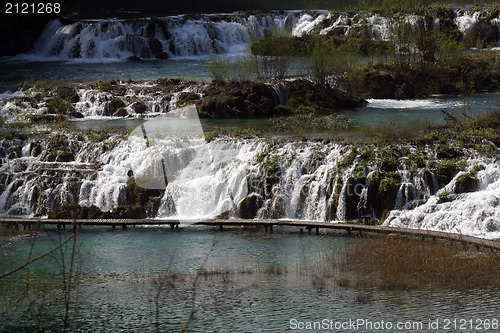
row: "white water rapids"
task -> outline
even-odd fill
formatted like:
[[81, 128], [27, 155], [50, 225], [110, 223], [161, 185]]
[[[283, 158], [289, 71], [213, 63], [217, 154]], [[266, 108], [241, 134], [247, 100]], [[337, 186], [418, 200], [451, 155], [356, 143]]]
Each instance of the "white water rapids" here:
[[[170, 137], [151, 139], [151, 145], [145, 147], [144, 138], [138, 137], [121, 141], [114, 149], [107, 151], [94, 145], [89, 155], [89, 144], [81, 143], [75, 162], [43, 162], [41, 156], [33, 156], [33, 142], [23, 141], [17, 156], [2, 143], [0, 174], [0, 214], [31, 216], [42, 214], [65, 202], [76, 202], [85, 206], [95, 205], [106, 212], [125, 203], [125, 191], [130, 169], [139, 178], [140, 170], [154, 169], [161, 174], [163, 159], [168, 181], [156, 218], [177, 218], [183, 220], [211, 218], [223, 213], [236, 218], [242, 202], [250, 198], [257, 199], [258, 205], [254, 216], [258, 218], [285, 218], [336, 222], [351, 219], [362, 206], [371, 207], [377, 203], [370, 198], [370, 187], [362, 187], [354, 196], [349, 181], [355, 173], [356, 160], [349, 168], [338, 171], [338, 164], [350, 153], [350, 148], [336, 143], [306, 142], [276, 142], [260, 139], [241, 140], [217, 139], [207, 143], [202, 139], [187, 142]], [[465, 171], [459, 173], [443, 188], [435, 193], [436, 183], [422, 172], [410, 175], [403, 162], [399, 167], [401, 181], [393, 210], [385, 221], [386, 225], [457, 232], [488, 238], [500, 238], [500, 165], [487, 158], [467, 158], [467, 170], [479, 163], [486, 167], [478, 173], [479, 187], [477, 191], [455, 195], [451, 202], [438, 203], [438, 195], [446, 191], [452, 193], [457, 180]], [[376, 165], [367, 169], [369, 179], [377, 170]], [[93, 171], [95, 163], [103, 164], [98, 171]], [[420, 206], [412, 208], [417, 201], [421, 202]]]
[[[21, 58], [35, 60], [64, 60], [94, 62], [116, 61], [135, 57], [150, 59], [157, 57], [166, 58], [206, 57], [212, 54], [240, 54], [247, 51], [252, 40], [257, 40], [270, 33], [276, 33], [298, 37], [310, 34], [332, 34], [348, 35], [352, 29], [368, 25], [373, 39], [389, 40], [391, 36], [390, 18], [370, 13], [338, 13], [318, 10], [316, 11], [300, 11], [274, 12], [250, 14], [242, 12], [229, 14], [183, 15], [151, 19], [139, 19], [131, 21], [119, 20], [90, 20], [63, 25], [57, 20], [50, 22], [34, 46], [33, 51]], [[454, 23], [462, 34], [480, 20], [480, 13], [458, 9], [455, 12]], [[422, 18], [416, 15], [409, 15], [405, 20], [414, 28]], [[492, 18], [490, 23], [500, 29], [500, 18]], [[433, 30], [439, 31], [439, 19], [435, 18]]]

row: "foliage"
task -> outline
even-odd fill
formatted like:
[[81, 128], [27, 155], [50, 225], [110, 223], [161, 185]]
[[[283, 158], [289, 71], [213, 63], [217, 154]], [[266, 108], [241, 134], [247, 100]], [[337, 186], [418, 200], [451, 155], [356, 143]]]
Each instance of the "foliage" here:
[[339, 130], [346, 130], [349, 126], [349, 119], [344, 116], [335, 114], [325, 115], [319, 115], [312, 113], [305, 114], [302, 114], [285, 117], [276, 117], [268, 120], [269, 127], [278, 132], [287, 132], [297, 134], [307, 134], [313, 132], [330, 133], [334, 133]]
[[261, 132], [250, 129], [238, 129], [234, 130], [224, 129], [217, 129], [205, 134], [205, 141], [210, 142], [217, 138], [221, 138], [228, 137], [235, 138], [239, 140], [249, 139], [262, 136]]
[[212, 54], [207, 63], [208, 70], [214, 80], [225, 81], [237, 80], [246, 81], [256, 79], [258, 76], [257, 66], [258, 68], [258, 59], [253, 56], [239, 56], [235, 58], [231, 58], [223, 55], [216, 55]]
[[50, 99], [47, 101], [46, 105], [49, 109], [50, 114], [51, 113], [55, 113], [68, 114], [74, 111], [74, 108], [71, 101], [71, 98], [67, 97], [63, 97], [57, 96]]
[[318, 41], [314, 46], [310, 60], [310, 64], [309, 66], [312, 78], [318, 83], [324, 85], [328, 85], [334, 87], [338, 87], [340, 83], [346, 80], [348, 68], [348, 57], [341, 54], [335, 54], [335, 51], [330, 48], [328, 44]]

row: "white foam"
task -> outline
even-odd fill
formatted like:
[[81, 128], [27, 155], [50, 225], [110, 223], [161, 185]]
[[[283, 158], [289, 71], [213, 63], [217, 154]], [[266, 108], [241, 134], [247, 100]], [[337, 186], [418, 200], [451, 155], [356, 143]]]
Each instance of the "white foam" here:
[[[477, 176], [480, 182], [480, 189], [476, 192], [460, 194], [457, 198], [450, 202], [438, 203], [438, 196], [431, 197], [426, 203], [412, 210], [400, 210], [392, 211], [384, 224], [390, 226], [433, 230], [458, 233], [491, 239], [500, 239], [500, 166], [498, 164], [488, 164], [485, 170], [478, 172]], [[454, 181], [449, 184], [448, 188], [453, 185]], [[437, 193], [442, 193], [446, 188]], [[460, 176], [460, 173], [455, 179]]]
[[386, 109], [431, 109], [440, 108], [457, 107], [463, 105], [463, 103], [455, 100], [451, 101], [440, 100], [434, 99], [412, 99], [408, 100], [386, 99], [367, 99], [368, 103], [367, 107], [371, 108]]
[[481, 13], [482, 12], [478, 11], [473, 13], [467, 11], [462, 14], [462, 15], [458, 14], [454, 20], [454, 21], [460, 31], [463, 32], [467, 31], [469, 29], [475, 24], [479, 21], [479, 17]]

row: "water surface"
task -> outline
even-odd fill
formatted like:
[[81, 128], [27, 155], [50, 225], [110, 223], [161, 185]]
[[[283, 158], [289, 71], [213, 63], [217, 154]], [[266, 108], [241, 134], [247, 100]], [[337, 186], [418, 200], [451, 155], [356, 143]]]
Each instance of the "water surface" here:
[[[300, 235], [297, 230], [276, 228], [274, 235], [256, 230], [228, 230], [220, 232], [204, 227], [184, 227], [181, 232], [159, 227], [145, 227], [131, 228], [126, 231], [86, 227], [80, 234], [81, 289], [79, 310], [73, 322], [78, 331], [99, 331], [112, 329], [142, 332], [157, 329], [178, 331], [184, 323], [194, 332], [232, 332], [249, 331], [280, 332], [287, 331], [295, 321], [319, 321], [326, 319], [341, 322], [359, 319], [390, 322], [407, 321], [422, 323], [424, 332], [436, 332], [428, 328], [428, 320], [449, 318], [494, 319], [500, 312], [500, 305], [495, 301], [500, 295], [500, 291], [487, 289], [455, 290], [430, 289], [402, 291], [368, 289], [338, 283], [325, 277], [325, 269], [352, 243], [352, 239], [331, 233], [322, 235]], [[63, 239], [72, 233], [49, 232], [35, 237], [18, 238], [0, 249], [1, 262], [0, 267], [3, 272], [23, 262], [35, 239], [33, 256], [42, 253], [57, 244], [60, 235]], [[47, 295], [47, 300], [55, 298], [59, 293], [61, 282], [61, 254], [56, 254], [31, 266], [32, 290], [42, 289]], [[63, 307], [60, 303], [47, 309], [40, 317], [41, 328], [57, 331], [61, 328]], [[14, 296], [23, 288], [26, 271], [21, 271], [1, 281], [0, 294]], [[7, 323], [6, 331], [30, 330], [38, 326], [34, 315], [19, 319], [14, 312]], [[199, 267], [211, 273], [199, 275], [197, 286], [193, 289], [194, 278]], [[192, 321], [188, 320], [191, 310], [195, 315]], [[175, 280], [171, 278], [171, 273], [177, 273]], [[347, 329], [338, 331], [350, 332], [354, 330]]]

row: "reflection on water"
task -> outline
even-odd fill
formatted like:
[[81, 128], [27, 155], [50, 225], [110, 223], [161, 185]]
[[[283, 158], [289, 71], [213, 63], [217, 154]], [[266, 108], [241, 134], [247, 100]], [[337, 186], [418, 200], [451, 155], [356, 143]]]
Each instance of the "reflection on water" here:
[[[277, 229], [273, 235], [256, 230], [215, 232], [205, 227], [186, 227], [178, 232], [156, 227], [115, 231], [104, 228], [84, 228], [80, 235], [82, 273], [80, 303], [74, 322], [82, 331], [123, 330], [140, 332], [154, 330], [180, 330], [182, 324], [189, 323], [189, 330], [195, 332], [285, 331], [290, 328], [290, 320], [307, 321], [363, 319], [374, 321], [415, 321], [423, 323], [423, 333], [436, 331], [427, 328], [428, 320], [448, 318], [493, 319], [500, 309], [496, 301], [500, 295], [499, 290], [414, 290], [404, 291], [365, 289], [324, 278], [328, 267], [341, 252], [352, 243], [352, 239], [331, 234], [317, 236], [301, 235], [290, 229]], [[52, 248], [58, 242], [58, 234], [50, 232], [39, 236], [18, 239], [0, 250], [1, 273], [25, 261], [32, 243], [36, 238], [33, 256]], [[60, 281], [61, 256], [54, 254], [30, 267], [30, 276], [34, 277], [33, 288], [42, 286], [49, 295], [56, 295]], [[62, 321], [62, 303], [46, 310], [42, 316], [42, 327], [59, 331]], [[26, 272], [20, 272], [2, 281], [0, 295], [12, 295], [21, 290]], [[30, 330], [38, 324], [30, 317], [20, 319], [12, 315], [6, 331]], [[205, 269], [205, 273], [195, 275], [200, 266]], [[189, 314], [193, 310], [196, 315], [190, 323]]]

